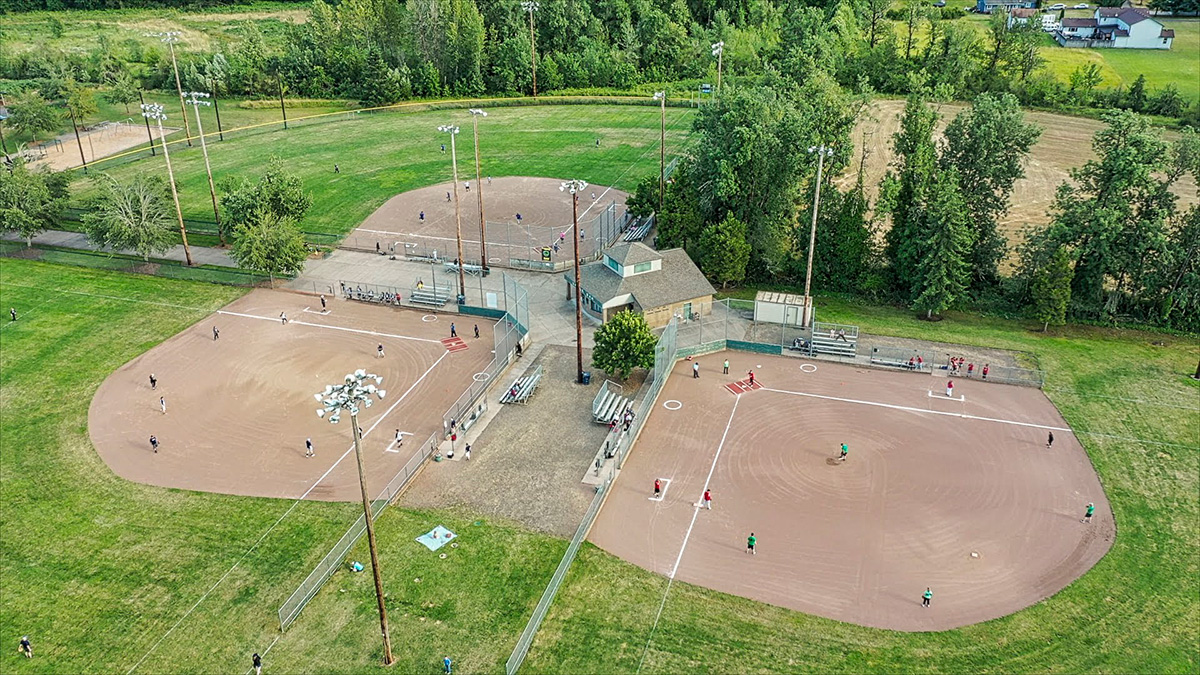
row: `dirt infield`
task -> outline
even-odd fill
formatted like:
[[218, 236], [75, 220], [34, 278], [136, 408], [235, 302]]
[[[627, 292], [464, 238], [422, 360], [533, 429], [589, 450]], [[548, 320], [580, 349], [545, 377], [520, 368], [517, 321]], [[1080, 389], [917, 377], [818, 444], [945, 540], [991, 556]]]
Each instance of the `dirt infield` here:
[[[498, 177], [484, 183], [484, 205], [489, 227], [487, 234], [489, 264], [498, 264], [509, 258], [541, 260], [541, 248], [559, 243], [559, 250], [552, 253], [552, 261], [570, 260], [572, 252], [568, 232], [572, 222], [572, 209], [569, 196], [559, 190], [562, 181], [554, 178]], [[453, 202], [446, 199], [452, 187], [449, 182], [401, 193], [392, 198], [367, 218], [342, 244], [356, 248], [373, 249], [376, 242], [385, 250], [394, 244], [397, 253], [403, 253], [405, 244], [412, 245], [422, 256], [436, 250], [439, 258], [457, 258], [456, 227]], [[625, 193], [605, 186], [589, 185], [579, 198], [579, 220], [582, 233], [580, 257], [592, 256], [600, 245], [589, 226], [604, 209], [615, 202], [617, 219], [624, 215]], [[472, 176], [470, 192], [458, 185], [465, 261], [480, 261], [478, 187]], [[519, 224], [514, 216], [519, 213], [522, 217]]]
[[[89, 434], [101, 457], [117, 475], [132, 481], [162, 486], [241, 495], [350, 501], [359, 498], [349, 419], [336, 426], [317, 418], [314, 394], [358, 367], [382, 375], [387, 396], [359, 414], [369, 491], [376, 494], [411, 457], [414, 446], [441, 429], [441, 416], [492, 359], [492, 322], [479, 321], [480, 339], [473, 338], [474, 318], [433, 315], [328, 298], [330, 312], [322, 315], [318, 298], [278, 291], [256, 290], [129, 362], [108, 377], [97, 390], [89, 410]], [[452, 320], [468, 348], [449, 352], [441, 340], [448, 337]], [[396, 427], [409, 434], [399, 452], [392, 446]], [[305, 458], [305, 438], [312, 438], [317, 456]], [[161, 444], [155, 455], [148, 439], [153, 433]], [[159, 382], [152, 392], [148, 377], [153, 373]], [[213, 341], [212, 326], [220, 328], [220, 340]], [[160, 411], [159, 396], [166, 399], [167, 413]], [[375, 354], [379, 343], [386, 349], [383, 359]], [[279, 312], [285, 312], [290, 323], [283, 325]]]
[[[945, 397], [945, 378], [735, 352], [700, 357], [701, 379], [691, 379], [691, 363], [678, 363], [590, 534], [593, 543], [637, 565], [687, 582], [813, 614], [868, 626], [907, 631], [945, 630], [1010, 614], [1056, 593], [1093, 566], [1110, 548], [1115, 531], [1110, 508], [1089, 459], [1054, 407], [1039, 390], [956, 379], [955, 401]], [[762, 387], [736, 397], [724, 385], [744, 378], [752, 367]], [[696, 508], [706, 484], [712, 488], [713, 510]], [[666, 490], [660, 502], [652, 499], [654, 478], [662, 478]], [[1080, 523], [1087, 502], [1097, 504], [1093, 523]], [[748, 556], [745, 539], [752, 532], [758, 537], [757, 554]], [[935, 593], [930, 608], [920, 606], [927, 586]], [[723, 377], [719, 362], [729, 357], [732, 374]], [[1048, 428], [1056, 429], [1053, 449], [1045, 449]], [[842, 442], [851, 450], [845, 462], [836, 460]]]

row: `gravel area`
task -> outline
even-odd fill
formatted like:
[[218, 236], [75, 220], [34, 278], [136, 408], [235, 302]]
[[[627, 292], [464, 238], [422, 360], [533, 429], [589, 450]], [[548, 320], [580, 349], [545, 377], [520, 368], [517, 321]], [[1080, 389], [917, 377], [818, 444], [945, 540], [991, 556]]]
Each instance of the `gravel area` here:
[[[430, 463], [400, 499], [399, 505], [412, 508], [461, 507], [518, 522], [532, 529], [564, 537], [572, 537], [595, 492], [580, 482], [608, 431], [591, 420], [591, 403], [604, 378], [597, 372], [588, 387], [575, 384], [576, 364], [574, 347], [546, 345], [529, 369], [541, 364], [545, 369], [537, 390], [527, 405], [504, 405], [472, 445], [472, 459]], [[499, 405], [500, 386], [489, 393], [489, 405]], [[590, 362], [590, 352], [584, 351], [585, 369]]]

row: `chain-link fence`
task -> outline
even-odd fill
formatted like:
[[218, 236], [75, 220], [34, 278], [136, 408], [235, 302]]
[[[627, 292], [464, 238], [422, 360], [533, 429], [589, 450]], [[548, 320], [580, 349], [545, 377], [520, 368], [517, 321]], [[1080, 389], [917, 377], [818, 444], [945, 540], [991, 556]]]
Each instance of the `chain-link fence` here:
[[[281, 631], [285, 631], [333, 573], [345, 562], [347, 553], [358, 541], [366, 531], [365, 514], [359, 516], [353, 524], [299, 586], [280, 607], [277, 612]], [[407, 484], [426, 460], [437, 451], [439, 436], [435, 433], [414, 450], [413, 455], [371, 502], [372, 521], [376, 521], [382, 512]]]
[[[139, 274], [168, 278], [238, 286], [256, 286], [270, 284], [273, 279], [267, 275], [234, 268], [208, 265], [188, 266], [180, 261], [155, 258], [148, 260], [128, 255], [36, 244], [28, 248], [24, 241], [0, 241], [0, 256], [26, 259], [58, 264]], [[278, 281], [286, 277], [273, 277]]]

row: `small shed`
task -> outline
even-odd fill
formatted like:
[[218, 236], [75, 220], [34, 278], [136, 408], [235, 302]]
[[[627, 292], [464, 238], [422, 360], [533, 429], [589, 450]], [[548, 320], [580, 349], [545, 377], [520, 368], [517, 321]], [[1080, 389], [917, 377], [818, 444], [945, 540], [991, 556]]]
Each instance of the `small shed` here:
[[754, 321], [789, 325], [787, 326], [804, 327], [804, 315], [805, 297], [801, 295], [766, 291], [760, 291], [756, 294], [754, 310]]

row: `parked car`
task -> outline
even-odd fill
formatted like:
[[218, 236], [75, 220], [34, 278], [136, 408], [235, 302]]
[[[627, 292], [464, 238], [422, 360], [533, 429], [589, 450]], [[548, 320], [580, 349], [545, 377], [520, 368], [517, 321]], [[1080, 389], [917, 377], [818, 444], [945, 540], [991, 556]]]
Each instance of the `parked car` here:
[[1073, 6], [1073, 9], [1088, 9], [1089, 7], [1090, 6], [1086, 3], [1080, 3]]
[[934, 7], [938, 7], [939, 8], [947, 6], [945, 0], [939, 0], [933, 4]]
[[1062, 3], [1057, 3], [1052, 5], [1047, 8], [1049, 10], [1063, 10], [1067, 7]]

